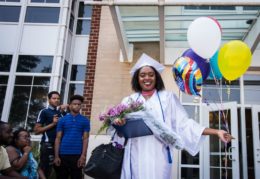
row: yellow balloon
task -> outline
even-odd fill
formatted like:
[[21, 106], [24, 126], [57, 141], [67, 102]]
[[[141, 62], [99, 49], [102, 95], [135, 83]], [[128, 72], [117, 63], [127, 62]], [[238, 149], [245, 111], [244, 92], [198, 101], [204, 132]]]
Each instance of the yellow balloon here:
[[248, 46], [243, 42], [238, 40], [235, 40], [228, 42], [221, 47], [219, 51], [218, 62], [218, 66], [222, 75], [228, 80], [232, 81], [238, 78], [247, 71], [247, 70], [250, 65], [252, 57], [251, 51]]

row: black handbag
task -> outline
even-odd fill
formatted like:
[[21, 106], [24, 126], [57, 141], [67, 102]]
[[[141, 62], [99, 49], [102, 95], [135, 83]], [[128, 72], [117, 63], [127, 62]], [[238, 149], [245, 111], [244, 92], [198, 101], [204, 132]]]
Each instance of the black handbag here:
[[89, 160], [84, 168], [84, 173], [89, 176], [95, 178], [120, 178], [121, 171], [124, 153], [124, 149], [118, 148], [117, 148], [111, 143], [107, 144], [102, 144], [98, 146], [93, 150]]

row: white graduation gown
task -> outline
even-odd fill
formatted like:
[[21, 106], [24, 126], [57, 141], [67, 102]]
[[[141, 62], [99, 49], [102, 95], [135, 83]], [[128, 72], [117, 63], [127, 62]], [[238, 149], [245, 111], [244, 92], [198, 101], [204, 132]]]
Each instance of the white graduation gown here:
[[[168, 156], [166, 146], [157, 139], [152, 135], [151, 136], [147, 136], [128, 139], [127, 145], [125, 147], [125, 151], [121, 175], [121, 179], [171, 179], [172, 165], [168, 161]], [[184, 145], [185, 150], [189, 152], [191, 155], [195, 155], [199, 150], [200, 144], [204, 138], [202, 135], [202, 133], [205, 128], [201, 126], [196, 122], [192, 119], [189, 119], [187, 114], [183, 107], [180, 103], [177, 97], [172, 92], [162, 91], [160, 92], [155, 92], [152, 97], [147, 100], [144, 99], [143, 96], [138, 93], [133, 93], [130, 97], [134, 100], [138, 99], [143, 101], [146, 108], [152, 109], [154, 115], [156, 119], [163, 121], [165, 119], [165, 124], [170, 127], [182, 138]], [[126, 103], [128, 101], [129, 97], [123, 98], [123, 103]], [[162, 114], [161, 105], [165, 118]]]

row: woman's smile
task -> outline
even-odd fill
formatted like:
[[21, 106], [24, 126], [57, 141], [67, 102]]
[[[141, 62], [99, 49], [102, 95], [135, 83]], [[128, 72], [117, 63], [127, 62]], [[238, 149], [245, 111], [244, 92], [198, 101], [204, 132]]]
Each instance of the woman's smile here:
[[154, 89], [155, 88], [155, 84], [156, 78], [154, 70], [150, 67], [148, 66], [146, 66], [142, 68], [141, 69], [139, 73], [139, 81], [140, 87], [141, 87], [143, 91], [150, 91]]

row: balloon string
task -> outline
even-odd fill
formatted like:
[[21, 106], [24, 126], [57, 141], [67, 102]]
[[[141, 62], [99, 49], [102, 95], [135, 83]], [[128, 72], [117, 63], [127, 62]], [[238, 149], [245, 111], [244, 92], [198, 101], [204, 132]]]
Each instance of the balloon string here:
[[[224, 165], [225, 175], [225, 179], [228, 179], [228, 160], [227, 153], [228, 155], [227, 148], [227, 143], [224, 143]], [[202, 99], [207, 105], [208, 106], [214, 111], [207, 99], [203, 97]], [[220, 109], [220, 115], [221, 115], [220, 117], [222, 118], [221, 116], [224, 116], [225, 119], [226, 117], [223, 113], [222, 109]], [[219, 109], [219, 107], [216, 102], [217, 101], [213, 101], [213, 104], [217, 106], [217, 109]], [[218, 116], [214, 113], [212, 113], [214, 117], [215, 116], [218, 120], [219, 117], [220, 116]], [[227, 124], [224, 124], [228, 131], [229, 131], [228, 128], [229, 127], [225, 125]]]
[[[225, 115], [223, 108], [224, 110], [222, 98], [220, 94], [221, 93], [220, 91], [222, 90], [222, 86], [220, 82], [221, 81], [217, 79], [215, 74], [213, 70], [211, 65], [210, 64], [211, 71], [213, 75], [213, 78], [215, 82], [217, 89], [219, 89], [218, 92], [219, 100], [220, 98], [221, 110], [220, 110], [222, 117], [223, 115], [223, 122], [226, 130], [229, 134], [229, 128], [226, 118], [227, 120], [228, 110], [226, 114]], [[229, 102], [230, 92], [230, 88], [227, 88], [228, 100]]]
[[[223, 102], [222, 98], [220, 94], [222, 89], [222, 86], [219, 80], [217, 80], [217, 79], [212, 68], [212, 66], [210, 66], [212, 74], [213, 74], [213, 78], [215, 82], [217, 89], [219, 89], [218, 91], [218, 95], [220, 100], [221, 108], [220, 106], [220, 111], [221, 117], [224, 127], [229, 134], [230, 132], [228, 122], [227, 123], [228, 109], [225, 115], [224, 109]], [[227, 143], [223, 143], [225, 144], [224, 147], [225, 154], [224, 161], [225, 174], [225, 178], [228, 179], [228, 171], [227, 166], [228, 162], [227, 151]], [[228, 102], [230, 99], [230, 86], [227, 86], [227, 88]], [[205, 99], [206, 102], [209, 107], [209, 104], [207, 100]], [[217, 109], [219, 109], [216, 103], [214, 101], [214, 103], [217, 107]], [[213, 114], [214, 116], [214, 113]]]
[[227, 153], [227, 143], [225, 143], [225, 148], [224, 146], [225, 152], [225, 157], [224, 158], [225, 162], [224, 160], [225, 174], [225, 178], [228, 179], [228, 169], [227, 168], [228, 162], [227, 158], [228, 160]]

